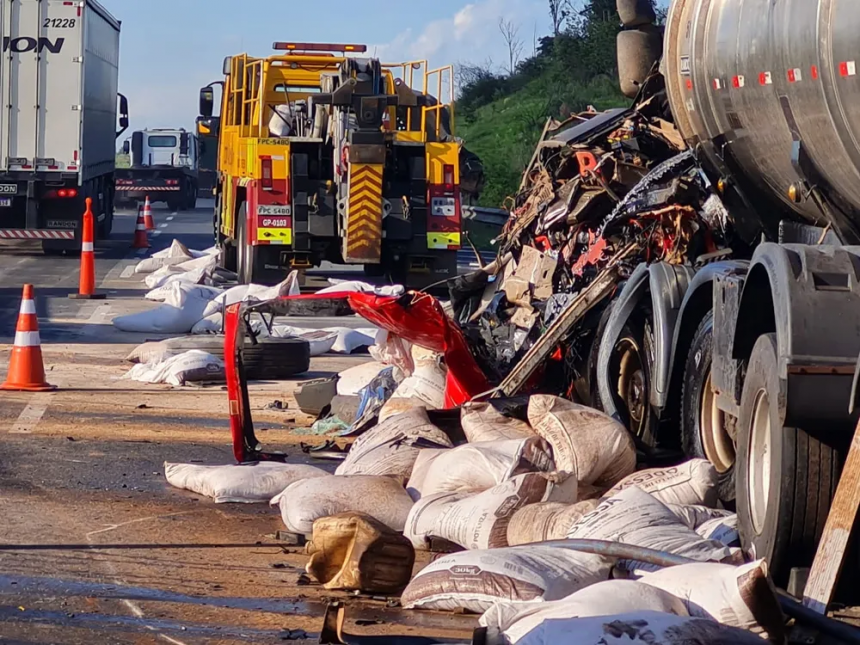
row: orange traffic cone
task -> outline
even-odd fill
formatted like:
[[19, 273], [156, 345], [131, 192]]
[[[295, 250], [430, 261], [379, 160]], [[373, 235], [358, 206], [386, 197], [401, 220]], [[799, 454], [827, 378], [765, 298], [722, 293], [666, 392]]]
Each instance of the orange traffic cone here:
[[23, 288], [23, 295], [18, 319], [14, 344], [10, 360], [8, 373], [6, 382], [0, 386], [0, 390], [25, 391], [44, 391], [57, 389], [46, 382], [40, 343], [40, 338], [32, 285], [26, 284]]
[[78, 293], [68, 295], [72, 299], [105, 299], [105, 294], [95, 294], [94, 238], [94, 216], [92, 212], [92, 198], [86, 198], [86, 208], [83, 218], [80, 276]]
[[151, 208], [151, 204], [148, 194], [145, 199], [143, 210], [145, 226], [147, 231], [151, 231], [155, 229], [155, 226]]
[[133, 241], [132, 248], [140, 249], [141, 248], [149, 248], [150, 246], [148, 241], [146, 224], [145, 224], [143, 212], [139, 210], [136, 224], [136, 228]]

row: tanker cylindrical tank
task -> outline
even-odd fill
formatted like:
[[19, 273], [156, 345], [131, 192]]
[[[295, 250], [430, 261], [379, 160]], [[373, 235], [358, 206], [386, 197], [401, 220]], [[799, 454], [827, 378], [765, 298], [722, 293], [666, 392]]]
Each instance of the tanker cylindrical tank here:
[[668, 14], [664, 45], [663, 69], [676, 125], [687, 142], [713, 141], [716, 153], [728, 152], [752, 187], [770, 192], [811, 222], [822, 223], [822, 215], [812, 200], [792, 201], [788, 191], [803, 179], [791, 161], [799, 143], [827, 187], [838, 194], [843, 209], [860, 211], [860, 25], [860, 4], [855, 0], [674, 0]]

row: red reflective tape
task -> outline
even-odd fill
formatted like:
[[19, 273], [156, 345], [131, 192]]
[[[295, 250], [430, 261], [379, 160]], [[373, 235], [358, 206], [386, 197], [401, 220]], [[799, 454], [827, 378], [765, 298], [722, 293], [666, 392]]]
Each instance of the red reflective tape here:
[[819, 73], [818, 68], [816, 65], [812, 65], [811, 68], [811, 77], [814, 81], [819, 79]]
[[724, 88], [723, 84], [721, 80], [717, 78], [713, 80], [713, 88], [716, 90], [720, 90]]
[[857, 72], [856, 61], [847, 61], [840, 63], [839, 70], [840, 68], [840, 75], [843, 77], [848, 77], [855, 76]]
[[693, 84], [691, 79], [687, 79], [686, 82], [686, 86], [687, 90], [692, 90], [693, 88]]
[[791, 83], [802, 82], [802, 72], [800, 68], [794, 68], [787, 71], [788, 81]]
[[773, 81], [772, 80], [772, 76], [771, 72], [767, 71], [768, 72], [763, 72], [759, 75], [759, 79], [760, 85], [771, 85]]
[[738, 75], [733, 78], [732, 84], [734, 88], [738, 89], [745, 87], [745, 77], [742, 75]]

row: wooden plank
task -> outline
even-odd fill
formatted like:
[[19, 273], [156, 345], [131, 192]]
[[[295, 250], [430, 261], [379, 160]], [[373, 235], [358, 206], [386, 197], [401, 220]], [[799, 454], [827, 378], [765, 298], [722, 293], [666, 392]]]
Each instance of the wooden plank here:
[[821, 614], [826, 614], [827, 608], [832, 598], [838, 577], [841, 570], [856, 516], [860, 507], [860, 422], [858, 422], [845, 465], [833, 501], [810, 573], [803, 600], [805, 606]]

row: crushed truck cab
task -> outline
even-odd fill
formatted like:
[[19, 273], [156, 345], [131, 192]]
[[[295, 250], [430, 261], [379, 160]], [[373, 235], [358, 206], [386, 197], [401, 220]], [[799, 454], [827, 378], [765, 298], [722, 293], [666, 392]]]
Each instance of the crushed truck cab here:
[[363, 265], [366, 273], [425, 287], [457, 275], [457, 252], [461, 246], [460, 142], [453, 137], [453, 68], [447, 67], [428, 71], [426, 62], [386, 65], [377, 60], [352, 57], [365, 51], [364, 46], [274, 43], [279, 55], [257, 59], [244, 54], [225, 60], [220, 117], [213, 117], [215, 95], [211, 85], [201, 90], [200, 120], [219, 136], [215, 221], [217, 241], [224, 249], [225, 264], [238, 271], [241, 282], [276, 283], [286, 270], [319, 265], [322, 261]]

